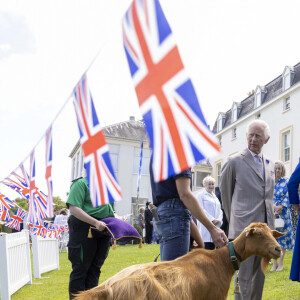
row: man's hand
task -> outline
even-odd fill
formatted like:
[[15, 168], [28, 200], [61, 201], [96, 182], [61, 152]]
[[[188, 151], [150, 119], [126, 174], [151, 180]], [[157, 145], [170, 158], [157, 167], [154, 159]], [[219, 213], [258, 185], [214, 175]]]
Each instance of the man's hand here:
[[105, 223], [99, 220], [98, 219], [95, 223], [95, 226], [97, 230], [102, 231], [105, 229], [106, 225]]
[[214, 226], [210, 232], [211, 236], [216, 247], [217, 248], [223, 247], [224, 246], [228, 243], [228, 239], [223, 230], [220, 229]]

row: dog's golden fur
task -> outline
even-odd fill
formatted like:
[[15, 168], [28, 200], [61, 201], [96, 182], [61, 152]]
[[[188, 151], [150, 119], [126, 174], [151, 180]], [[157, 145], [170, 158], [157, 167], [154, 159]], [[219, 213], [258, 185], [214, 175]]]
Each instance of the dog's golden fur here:
[[[129, 267], [121, 271], [97, 287], [90, 290], [79, 293], [74, 299], [81, 300], [140, 300], [144, 299], [155, 300], [177, 300], [226, 299], [232, 277], [235, 271], [230, 258], [228, 247], [224, 247], [213, 251], [201, 249], [196, 249], [184, 256], [172, 261], [148, 263]], [[280, 255], [280, 247], [275, 239], [283, 235], [275, 230], [271, 230], [263, 223], [252, 223], [235, 239], [233, 243], [235, 251], [240, 255], [243, 261], [251, 255], [257, 255], [263, 257], [262, 264], [262, 268], [265, 273], [270, 258], [278, 258]]]

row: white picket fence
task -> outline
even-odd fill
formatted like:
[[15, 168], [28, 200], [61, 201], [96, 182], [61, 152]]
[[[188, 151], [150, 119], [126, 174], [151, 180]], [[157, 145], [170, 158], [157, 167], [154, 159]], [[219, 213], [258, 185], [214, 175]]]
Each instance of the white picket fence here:
[[32, 244], [33, 262], [34, 278], [41, 278], [41, 274], [53, 270], [59, 270], [59, 253], [58, 240], [54, 238], [44, 238], [37, 236], [32, 236]]
[[29, 241], [29, 234], [27, 230], [23, 230], [22, 232], [9, 234], [5, 233], [0, 233], [0, 277], [1, 299], [4, 300], [10, 300], [10, 296], [26, 284], [31, 284], [32, 282], [31, 263]]

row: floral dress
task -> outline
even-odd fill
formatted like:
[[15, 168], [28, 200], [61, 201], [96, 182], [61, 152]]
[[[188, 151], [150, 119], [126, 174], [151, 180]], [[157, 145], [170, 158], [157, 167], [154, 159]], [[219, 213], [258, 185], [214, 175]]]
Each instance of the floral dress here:
[[290, 212], [289, 206], [289, 202], [287, 184], [288, 180], [286, 178], [282, 177], [275, 183], [273, 202], [274, 201], [275, 206], [283, 205], [284, 207], [280, 214], [280, 216], [284, 221], [284, 227], [281, 229], [277, 229], [278, 231], [287, 233], [286, 234], [286, 235], [279, 238], [277, 240], [280, 245], [283, 249], [289, 250], [293, 250], [294, 247], [293, 230]]

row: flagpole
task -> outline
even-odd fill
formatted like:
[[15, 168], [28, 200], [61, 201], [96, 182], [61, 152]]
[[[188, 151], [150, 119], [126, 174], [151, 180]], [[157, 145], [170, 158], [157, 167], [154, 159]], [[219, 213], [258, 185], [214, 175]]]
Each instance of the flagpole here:
[[135, 214], [137, 216], [138, 211], [139, 197], [140, 182], [141, 178], [142, 163], [143, 157], [143, 137], [141, 138], [140, 147], [140, 160], [138, 173], [137, 184], [137, 194]]

